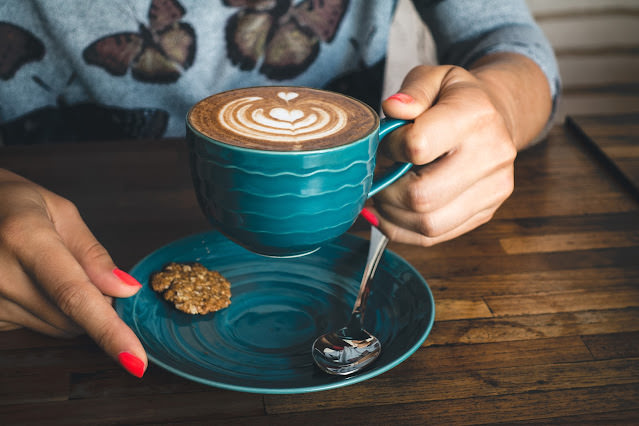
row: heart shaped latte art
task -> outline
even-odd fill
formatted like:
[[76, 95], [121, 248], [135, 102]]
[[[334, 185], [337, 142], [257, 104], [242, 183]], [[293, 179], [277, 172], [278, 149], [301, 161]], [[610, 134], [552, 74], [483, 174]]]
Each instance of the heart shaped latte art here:
[[219, 123], [230, 131], [242, 137], [271, 142], [296, 143], [324, 138], [336, 134], [346, 126], [348, 120], [346, 112], [339, 104], [311, 97], [301, 96], [296, 92], [282, 92], [274, 93], [272, 97], [249, 96], [232, 100], [222, 107], [218, 114]]
[[278, 92], [277, 96], [282, 99], [288, 102], [289, 101], [294, 99], [298, 97], [299, 96], [298, 93], [292, 92]]
[[304, 112], [298, 109], [289, 110], [282, 108], [273, 108], [269, 113], [270, 116], [275, 119], [290, 122], [294, 122], [305, 116]]

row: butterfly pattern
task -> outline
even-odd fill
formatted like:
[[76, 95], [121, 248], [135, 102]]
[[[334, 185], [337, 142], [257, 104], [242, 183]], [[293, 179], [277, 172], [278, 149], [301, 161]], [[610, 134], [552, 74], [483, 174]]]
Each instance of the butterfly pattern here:
[[25, 29], [10, 23], [0, 21], [0, 79], [7, 81], [12, 78], [21, 67], [29, 62], [41, 60], [45, 54], [45, 48], [43, 43], [29, 31]]
[[243, 70], [252, 70], [260, 63], [259, 72], [274, 80], [283, 80], [296, 77], [306, 70], [315, 60], [319, 54], [321, 42], [330, 43], [334, 38], [349, 4], [349, 0], [305, 0], [295, 5], [289, 0], [222, 0], [226, 6], [240, 8], [227, 22], [225, 29], [226, 33], [227, 55], [231, 62]]
[[179, 79], [183, 71], [188, 69], [194, 62], [196, 50], [196, 36], [193, 27], [189, 24], [181, 21], [187, 10], [176, 0], [152, 0], [147, 17], [149, 22], [148, 26], [140, 22], [138, 32], [122, 32], [108, 35], [97, 40], [84, 49], [83, 58], [87, 64], [99, 66], [114, 76], [124, 76], [130, 68], [133, 78], [141, 82], [166, 84], [175, 82]]

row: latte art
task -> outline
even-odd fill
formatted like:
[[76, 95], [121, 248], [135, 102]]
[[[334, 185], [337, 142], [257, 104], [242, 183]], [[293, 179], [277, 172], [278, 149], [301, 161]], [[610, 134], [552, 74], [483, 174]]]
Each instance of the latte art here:
[[365, 136], [376, 128], [378, 119], [374, 111], [364, 104], [351, 98], [330, 92], [300, 87], [258, 87], [225, 92], [208, 98], [196, 105], [189, 114], [189, 123], [197, 130], [218, 141], [249, 148], [286, 151], [295, 150], [309, 150], [341, 145]]
[[230, 102], [220, 110], [218, 119], [221, 125], [240, 136], [254, 139], [280, 142], [299, 143], [313, 139], [323, 138], [333, 135], [345, 127], [348, 121], [347, 113], [337, 105], [314, 100], [306, 101], [295, 92], [278, 92], [276, 99], [267, 99], [260, 97], [251, 97], [241, 98]]

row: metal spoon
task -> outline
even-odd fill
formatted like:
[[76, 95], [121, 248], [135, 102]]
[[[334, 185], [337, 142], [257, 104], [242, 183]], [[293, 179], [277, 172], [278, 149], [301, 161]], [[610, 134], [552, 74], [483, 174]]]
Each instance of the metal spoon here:
[[381, 351], [381, 344], [377, 338], [363, 329], [363, 321], [367, 298], [372, 280], [387, 243], [388, 239], [377, 227], [372, 226], [368, 256], [358, 295], [354, 305], [349, 323], [344, 327], [334, 332], [323, 335], [317, 338], [313, 344], [312, 355], [317, 366], [325, 372], [335, 375], [352, 375], [376, 360]]

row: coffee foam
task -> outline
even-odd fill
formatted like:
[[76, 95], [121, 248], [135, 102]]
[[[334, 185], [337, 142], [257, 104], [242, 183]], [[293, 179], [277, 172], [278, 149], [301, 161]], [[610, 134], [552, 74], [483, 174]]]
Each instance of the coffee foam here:
[[338, 146], [365, 137], [375, 129], [378, 123], [377, 115], [371, 108], [351, 98], [331, 92], [299, 87], [259, 87], [235, 90], [214, 95], [198, 103], [189, 114], [188, 120], [194, 130], [221, 142], [249, 148], [286, 151], [293, 150], [311, 150]]

